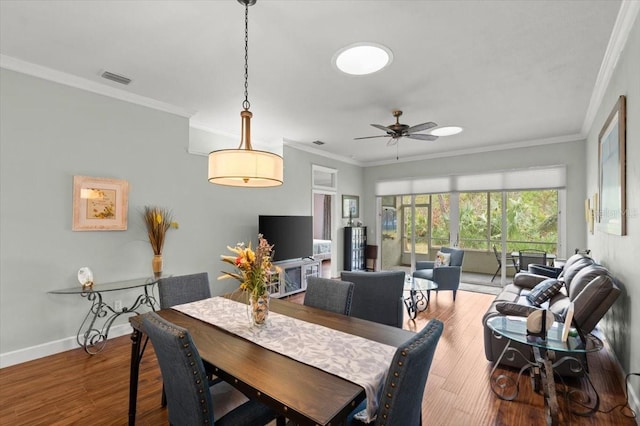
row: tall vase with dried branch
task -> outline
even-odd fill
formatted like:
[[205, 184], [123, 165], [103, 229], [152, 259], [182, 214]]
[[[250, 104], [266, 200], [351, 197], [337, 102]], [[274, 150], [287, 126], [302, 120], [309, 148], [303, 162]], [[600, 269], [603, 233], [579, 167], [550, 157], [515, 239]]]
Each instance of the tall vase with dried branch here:
[[154, 206], [145, 206], [143, 216], [146, 227], [149, 240], [151, 246], [154, 254], [152, 261], [152, 268], [155, 277], [159, 277], [162, 273], [163, 267], [163, 263], [162, 252], [167, 231], [171, 228], [178, 229], [178, 223], [173, 220], [173, 215], [172, 211], [166, 208]]

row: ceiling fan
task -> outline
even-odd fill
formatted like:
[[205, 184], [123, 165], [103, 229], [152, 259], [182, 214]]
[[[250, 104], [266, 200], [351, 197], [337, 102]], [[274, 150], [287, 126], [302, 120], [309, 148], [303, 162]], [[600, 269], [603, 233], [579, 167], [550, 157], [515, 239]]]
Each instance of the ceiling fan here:
[[388, 126], [385, 126], [377, 124], [372, 124], [370, 125], [386, 132], [385, 135], [361, 137], [354, 138], [354, 140], [387, 137], [391, 138], [388, 143], [388, 145], [396, 144], [400, 138], [405, 137], [412, 139], [432, 141], [436, 140], [438, 136], [427, 134], [416, 133], [436, 127], [437, 127], [437, 124], [432, 122], [427, 122], [412, 126], [399, 123], [399, 117], [404, 113], [400, 110], [394, 110], [393, 115], [396, 119], [395, 123]]

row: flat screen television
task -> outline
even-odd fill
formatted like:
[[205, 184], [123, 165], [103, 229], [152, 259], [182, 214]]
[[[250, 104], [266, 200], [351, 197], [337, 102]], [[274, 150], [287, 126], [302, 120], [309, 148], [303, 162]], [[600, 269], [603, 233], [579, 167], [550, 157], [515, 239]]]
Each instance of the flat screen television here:
[[313, 220], [312, 216], [280, 216], [260, 215], [259, 218], [258, 230], [270, 244], [274, 246], [274, 250], [273, 261], [280, 261], [305, 258], [313, 255]]

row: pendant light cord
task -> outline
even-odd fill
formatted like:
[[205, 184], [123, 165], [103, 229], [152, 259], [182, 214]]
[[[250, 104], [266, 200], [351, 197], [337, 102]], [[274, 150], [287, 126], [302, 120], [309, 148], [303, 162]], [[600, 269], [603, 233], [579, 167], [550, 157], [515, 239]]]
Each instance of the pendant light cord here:
[[244, 86], [245, 90], [244, 92], [245, 98], [242, 104], [244, 110], [249, 110], [250, 106], [250, 103], [248, 99], [248, 10], [249, 4], [248, 1], [245, 5], [245, 55], [244, 77], [245, 81]]

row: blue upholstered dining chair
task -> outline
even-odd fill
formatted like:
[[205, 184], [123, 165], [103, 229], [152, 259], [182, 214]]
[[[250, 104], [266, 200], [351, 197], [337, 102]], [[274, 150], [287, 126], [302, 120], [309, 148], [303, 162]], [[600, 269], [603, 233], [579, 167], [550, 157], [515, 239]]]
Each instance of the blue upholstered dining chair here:
[[211, 293], [207, 271], [193, 274], [162, 278], [158, 282], [158, 290], [161, 309], [165, 309], [173, 306], [200, 300], [206, 299], [211, 297]]
[[307, 281], [307, 286], [304, 298], [304, 305], [313, 307], [345, 315], [350, 315], [354, 287], [354, 283], [317, 277], [309, 277]]
[[354, 283], [354, 290], [350, 316], [402, 328], [404, 315], [403, 293], [405, 276], [404, 271], [367, 272], [357, 271], [353, 272], [343, 271], [340, 280]]
[[[193, 274], [162, 278], [158, 282], [158, 291], [161, 309], [166, 309], [178, 305], [205, 299], [210, 298], [211, 294], [207, 272], [202, 272]], [[209, 364], [205, 363], [205, 368], [210, 379], [210, 385], [219, 381], [213, 373], [213, 369]], [[166, 393], [163, 388], [161, 404], [163, 407], [167, 405], [166, 397]]]
[[275, 412], [256, 400], [249, 400], [245, 395], [225, 382], [220, 383], [210, 388], [202, 360], [188, 330], [178, 326], [164, 319], [154, 312], [149, 312], [142, 315], [142, 328], [151, 340], [159, 363], [166, 391], [168, 407], [168, 419], [172, 426], [215, 425], [246, 426], [265, 425], [276, 417]]
[[[423, 329], [401, 346], [397, 350], [393, 358], [379, 403], [375, 421], [369, 424], [378, 426], [385, 425], [392, 425], [415, 426], [421, 425], [421, 410], [425, 386], [438, 341], [443, 331], [443, 323], [436, 319], [431, 319]], [[366, 399], [348, 416], [346, 426], [365, 424], [354, 418], [355, 414], [366, 408]]]
[[459, 287], [464, 255], [464, 251], [460, 249], [445, 247], [441, 247], [440, 252], [450, 254], [450, 261], [449, 266], [440, 266], [436, 267], [435, 262], [431, 261], [416, 261], [416, 270], [413, 274], [413, 278], [422, 278], [430, 280], [436, 283], [438, 287], [435, 291], [441, 291], [446, 290], [453, 291], [453, 300], [455, 301], [457, 291]]

